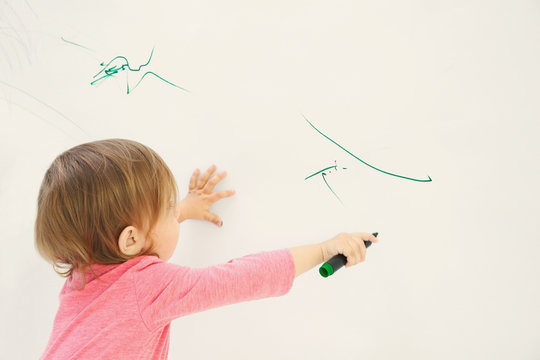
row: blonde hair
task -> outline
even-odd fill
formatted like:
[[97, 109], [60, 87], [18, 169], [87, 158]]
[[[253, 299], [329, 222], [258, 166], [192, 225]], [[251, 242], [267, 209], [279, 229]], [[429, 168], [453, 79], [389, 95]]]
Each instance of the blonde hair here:
[[[35, 245], [41, 256], [53, 265], [54, 270], [63, 277], [69, 277], [75, 269], [80, 272], [85, 287], [85, 272], [89, 267], [93, 274], [92, 264], [118, 264], [141, 255], [155, 255], [154, 240], [150, 234], [157, 222], [177, 200], [177, 188], [175, 179], [169, 168], [158, 154], [147, 146], [134, 141], [122, 139], [110, 139], [82, 144], [65, 151], [57, 157], [46, 172], [39, 191], [37, 215], [35, 226]], [[131, 225], [146, 232], [146, 237], [150, 239], [151, 246], [146, 250], [132, 256], [123, 254], [118, 245], [118, 239], [123, 229]]]

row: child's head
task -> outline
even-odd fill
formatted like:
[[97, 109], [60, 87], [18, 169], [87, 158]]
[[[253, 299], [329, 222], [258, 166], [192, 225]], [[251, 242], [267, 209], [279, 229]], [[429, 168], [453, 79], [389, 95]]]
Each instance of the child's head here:
[[46, 172], [38, 195], [38, 208], [35, 226], [35, 245], [41, 256], [53, 264], [56, 272], [66, 277], [76, 270], [83, 274], [91, 264], [118, 264], [140, 255], [156, 255], [167, 261], [175, 248], [179, 234], [177, 191], [176, 183], [173, 175], [160, 156], [148, 147], [134, 141], [119, 139], [111, 139], [83, 144], [66, 151], [58, 156]]

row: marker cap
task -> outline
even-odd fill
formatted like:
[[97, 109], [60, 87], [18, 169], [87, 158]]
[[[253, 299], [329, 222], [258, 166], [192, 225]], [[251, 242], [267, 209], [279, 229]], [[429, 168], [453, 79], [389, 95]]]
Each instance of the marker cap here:
[[319, 269], [319, 271], [320, 275], [326, 278], [334, 273], [334, 269], [331, 264], [327, 263], [324, 263]]

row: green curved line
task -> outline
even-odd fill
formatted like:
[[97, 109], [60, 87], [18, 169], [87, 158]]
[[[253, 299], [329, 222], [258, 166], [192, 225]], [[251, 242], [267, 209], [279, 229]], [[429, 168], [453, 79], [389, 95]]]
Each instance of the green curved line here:
[[430, 176], [428, 174], [428, 180], [415, 179], [387, 172], [377, 168], [367, 163], [359, 158], [349, 151], [327, 136], [318, 129], [302, 114], [302, 115], [307, 122], [319, 133], [326, 138], [339, 147], [350, 155], [366, 165], [376, 170], [389, 175], [409, 180], [420, 182], [431, 182], [432, 180]]
[[[150, 74], [155, 76], [165, 82], [169, 84], [185, 91], [189, 92], [190, 91], [186, 89], [179, 86], [168, 81], [156, 74], [152, 72], [146, 72], [137, 83], [131, 90], [132, 91], [137, 87], [147, 74]], [[127, 91], [128, 95], [130, 93], [129, 84], [128, 82], [127, 84]]]
[[328, 167], [313, 174], [305, 178], [305, 180], [306, 180], [320, 173], [332, 168], [336, 168], [336, 166], [330, 166], [332, 167]]
[[71, 41], [67, 40], [62, 37], [61, 36], [61, 40], [62, 40], [67, 43], [83, 48], [88, 50], [93, 51], [93, 50], [84, 46]]
[[326, 173], [322, 173], [323, 180], [324, 180], [327, 186], [338, 200], [343, 204], [342, 200], [339, 197], [333, 190], [329, 185], [325, 178]]

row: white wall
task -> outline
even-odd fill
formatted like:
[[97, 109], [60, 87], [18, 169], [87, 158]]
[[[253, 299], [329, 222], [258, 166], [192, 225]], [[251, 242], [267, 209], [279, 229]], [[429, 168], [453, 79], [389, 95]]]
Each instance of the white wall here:
[[[230, 173], [219, 188], [237, 190], [237, 195], [214, 206], [225, 222], [222, 229], [200, 222], [182, 224], [179, 245], [171, 261], [188, 266], [207, 266], [251, 253], [318, 242], [344, 231], [379, 232], [380, 242], [369, 249], [366, 262], [323, 280], [315, 269], [297, 278], [291, 292], [283, 297], [233, 305], [175, 320], [171, 332], [170, 359], [421, 359], [540, 359], [540, 342], [539, 183], [540, 5], [537, 1], [150, 1], [144, 2], [1, 0], [0, 5], [0, 226], [2, 230], [0, 318], [0, 358], [37, 359], [46, 346], [58, 304], [58, 297], [63, 281], [32, 247], [37, 194], [42, 177], [56, 155], [82, 142], [115, 137], [134, 139], [154, 148], [171, 167], [184, 194], [192, 171], [214, 163]], [[89, 86], [101, 63], [123, 54], [134, 67], [145, 63], [154, 46], [154, 55], [147, 69], [190, 91], [186, 92], [149, 76], [127, 96], [125, 72], [96, 86]], [[387, 172], [434, 181], [421, 183], [388, 176], [363, 164], [317, 133], [303, 118], [302, 113], [323, 132], [366, 162]], [[335, 163], [348, 169], [328, 174], [326, 179], [344, 203], [340, 204], [319, 176], [304, 181], [304, 177]], [[130, 73], [130, 85], [141, 76]]]

